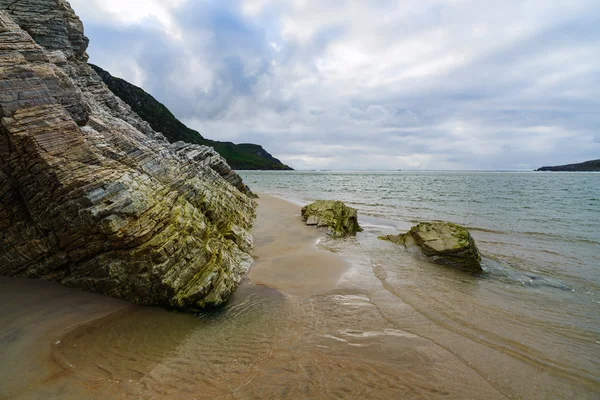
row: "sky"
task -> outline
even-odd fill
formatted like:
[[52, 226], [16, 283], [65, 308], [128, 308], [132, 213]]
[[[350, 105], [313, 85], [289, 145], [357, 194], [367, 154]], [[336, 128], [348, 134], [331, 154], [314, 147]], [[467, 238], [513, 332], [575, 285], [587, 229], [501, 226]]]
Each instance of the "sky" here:
[[470, 169], [528, 169], [600, 158], [600, 1], [596, 0], [406, 0], [402, 1], [382, 0], [358, 1], [326, 0], [70, 0], [72, 6], [83, 21], [90, 41], [90, 61], [147, 91], [164, 104], [183, 122], [209, 139], [258, 144], [285, 163], [297, 169], [369, 169], [373, 170]]

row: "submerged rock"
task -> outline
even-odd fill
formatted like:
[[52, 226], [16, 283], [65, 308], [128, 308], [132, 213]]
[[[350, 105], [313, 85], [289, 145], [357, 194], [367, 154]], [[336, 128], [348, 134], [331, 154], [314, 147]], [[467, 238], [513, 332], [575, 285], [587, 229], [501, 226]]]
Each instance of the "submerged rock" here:
[[480, 262], [481, 258], [479, 251], [474, 240], [467, 229], [457, 224], [446, 222], [433, 222], [429, 223], [421, 223], [411, 228], [410, 232], [396, 236], [392, 235], [380, 237], [380, 239], [387, 240], [397, 244], [401, 244], [408, 248], [417, 248], [426, 256], [436, 263], [462, 269], [473, 272], [478, 272], [482, 271]]
[[346, 206], [342, 201], [324, 200], [320, 200], [302, 208], [301, 212], [303, 220], [309, 225], [315, 225], [318, 227], [327, 227], [327, 233], [332, 236], [336, 237], [340, 237], [358, 232], [362, 232], [362, 228], [358, 224], [356, 209]]
[[86, 42], [82, 23], [65, 0], [0, 0], [0, 275], [56, 280], [68, 286], [117, 297], [141, 304], [160, 305], [192, 310], [223, 303], [239, 285], [252, 262], [249, 254], [253, 241], [250, 231], [254, 221], [256, 203], [245, 194], [249, 192], [241, 180], [212, 149], [170, 144], [109, 90], [87, 63]]

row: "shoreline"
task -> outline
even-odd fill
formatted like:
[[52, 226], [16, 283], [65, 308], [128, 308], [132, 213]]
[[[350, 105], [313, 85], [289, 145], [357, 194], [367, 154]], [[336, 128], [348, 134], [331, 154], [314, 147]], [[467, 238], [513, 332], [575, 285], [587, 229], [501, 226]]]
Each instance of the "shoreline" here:
[[[546, 398], [550, 392], [562, 398], [577, 394], [580, 399], [591, 398], [599, 386], [592, 380], [580, 380], [578, 389], [569, 369], [556, 368], [532, 353], [529, 363], [510, 353], [524, 351], [497, 335], [496, 316], [511, 324], [510, 315], [497, 312], [497, 298], [482, 296], [482, 282], [417, 260], [388, 243], [374, 240], [376, 227], [354, 237], [332, 240], [321, 230], [305, 225], [299, 216], [300, 205], [261, 192], [254, 231], [255, 246], [252, 254], [255, 260], [246, 277], [228, 303], [216, 310], [195, 315], [142, 306], [41, 281], [0, 279], [0, 299], [11, 312], [0, 316], [0, 359], [6, 360], [0, 368], [0, 399], [26, 400], [34, 396], [70, 400], [85, 398], [126, 399], [147, 398], [178, 399], [182, 396], [209, 399], [240, 391], [247, 398], [264, 398], [265, 392], [275, 398], [380, 398], [384, 397], [501, 399], [509, 397]], [[463, 324], [462, 308], [472, 302], [470, 320]]]
[[320, 293], [335, 289], [343, 274], [349, 269], [349, 265], [338, 255], [317, 247], [317, 243], [326, 236], [325, 231], [306, 226], [300, 217], [300, 206], [290, 201], [259, 192], [257, 219], [252, 232], [255, 240], [255, 245], [252, 255], [255, 260], [248, 273], [248, 278], [253, 284], [268, 286], [292, 295], [303, 295]]

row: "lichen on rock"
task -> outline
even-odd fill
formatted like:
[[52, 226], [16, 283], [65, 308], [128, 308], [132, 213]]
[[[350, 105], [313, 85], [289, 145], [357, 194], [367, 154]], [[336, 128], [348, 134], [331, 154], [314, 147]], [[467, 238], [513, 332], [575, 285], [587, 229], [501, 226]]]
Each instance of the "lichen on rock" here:
[[461, 269], [472, 272], [481, 272], [481, 256], [474, 240], [466, 228], [460, 225], [449, 222], [430, 222], [426, 223], [421, 223], [412, 227], [410, 231], [404, 234], [383, 236], [379, 239], [387, 240], [404, 246], [408, 248], [418, 248], [420, 252], [436, 263]]
[[302, 208], [301, 213], [303, 219], [307, 225], [311, 225], [319, 227], [326, 227], [329, 235], [336, 237], [340, 237], [363, 231], [358, 222], [356, 209], [346, 206], [342, 201], [324, 200], [320, 200]]
[[250, 231], [254, 222], [256, 203], [249, 197], [241, 180], [211, 149], [200, 147], [191, 148], [171, 145], [109, 90], [87, 63], [87, 40], [80, 20], [65, 0], [0, 1], [0, 274], [57, 281], [69, 286], [117, 297], [141, 304], [160, 305], [192, 310], [224, 302], [241, 282], [252, 261], [249, 254], [253, 241]]

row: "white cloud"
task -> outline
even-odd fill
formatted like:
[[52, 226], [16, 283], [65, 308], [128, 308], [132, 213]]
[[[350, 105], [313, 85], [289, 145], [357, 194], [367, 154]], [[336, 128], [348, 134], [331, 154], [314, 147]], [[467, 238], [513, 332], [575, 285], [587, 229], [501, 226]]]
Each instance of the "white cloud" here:
[[[600, 11], [600, 2], [589, 0], [551, 2], [544, 0], [509, 0], [495, 3], [470, 0], [375, 0], [367, 2], [300, 0], [202, 0], [138, 1], [130, 0], [73, 0], [73, 6], [87, 24], [92, 24], [90, 53], [93, 61], [150, 91], [195, 129], [213, 139], [260, 143], [281, 160], [299, 168], [421, 168], [516, 168], [521, 165], [551, 164], [595, 157], [600, 151], [597, 135], [600, 82], [600, 27], [596, 24]], [[128, 28], [119, 34], [133, 36], [127, 46], [115, 48], [102, 40], [117, 26]]]
[[157, 21], [165, 31], [176, 36], [180, 36], [181, 34], [171, 13], [173, 9], [180, 7], [190, 0], [70, 0], [71, 5], [80, 15], [83, 19], [97, 21], [108, 24], [120, 24], [129, 25], [138, 24], [146, 20], [152, 19]]

